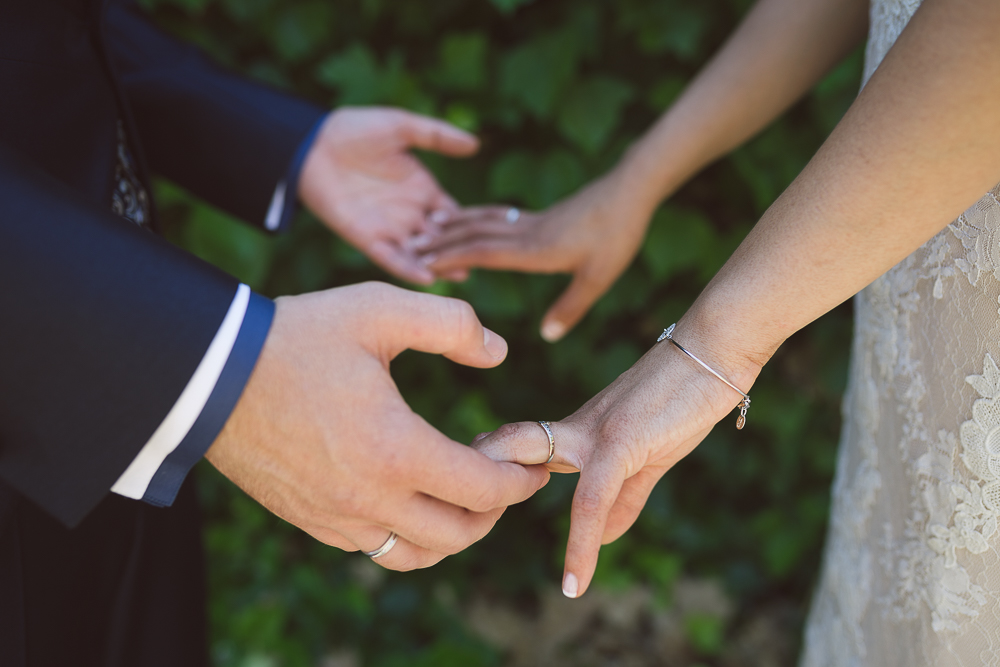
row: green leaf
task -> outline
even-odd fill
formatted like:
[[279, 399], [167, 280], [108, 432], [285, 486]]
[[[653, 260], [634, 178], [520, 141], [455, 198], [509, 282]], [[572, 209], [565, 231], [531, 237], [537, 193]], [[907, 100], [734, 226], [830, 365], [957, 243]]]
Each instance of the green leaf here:
[[415, 75], [406, 68], [406, 59], [403, 51], [395, 50], [388, 55], [381, 77], [382, 97], [385, 103], [428, 115], [435, 115], [435, 105], [433, 100], [423, 92]]
[[445, 111], [445, 119], [454, 125], [470, 132], [474, 132], [479, 128], [480, 122], [477, 110], [474, 106], [457, 102], [449, 105]]
[[249, 66], [246, 73], [253, 78], [278, 88], [282, 88], [290, 90], [293, 86], [285, 71], [274, 63], [269, 61], [257, 61]]
[[488, 47], [486, 36], [480, 32], [450, 34], [444, 38], [439, 49], [439, 67], [430, 73], [429, 77], [432, 82], [443, 88], [462, 91], [473, 91], [481, 89], [487, 81], [486, 62]]
[[198, 204], [194, 208], [190, 221], [183, 233], [184, 244], [189, 250], [202, 259], [211, 263], [255, 289], [260, 289], [269, 272], [272, 259], [272, 246], [264, 234], [208, 205]]
[[503, 14], [511, 14], [520, 6], [533, 2], [535, 0], [490, 0], [490, 3], [498, 9]]
[[408, 667], [493, 667], [500, 664], [499, 657], [486, 646], [445, 638], [437, 641], [420, 655], [415, 661], [411, 659], [405, 663]]
[[567, 150], [556, 149], [545, 156], [538, 165], [536, 174], [533, 181], [534, 189], [527, 203], [534, 208], [544, 208], [575, 191], [585, 183], [586, 177], [582, 166], [578, 158]]
[[681, 272], [699, 267], [711, 254], [714, 247], [718, 242], [710, 221], [698, 211], [667, 205], [660, 208], [654, 216], [641, 251], [644, 262], [656, 280], [664, 281]]
[[774, 124], [746, 145], [734, 152], [729, 159], [753, 194], [758, 213], [763, 213], [795, 178], [811, 158], [813, 150], [805, 147], [805, 143], [796, 137], [794, 128], [786, 118]]
[[721, 652], [724, 640], [724, 623], [720, 618], [706, 614], [691, 614], [684, 619], [685, 634], [695, 649], [700, 653], [706, 655], [716, 655]]
[[831, 132], [857, 97], [863, 69], [864, 55], [864, 48], [860, 47], [828, 74], [813, 90], [814, 111], [826, 133]]
[[655, 111], [660, 112], [670, 106], [685, 88], [688, 82], [685, 78], [678, 76], [669, 76], [659, 80], [652, 85], [646, 97], [646, 100], [650, 108]]
[[510, 274], [498, 273], [478, 273], [466, 282], [464, 291], [469, 295], [469, 299], [476, 305], [477, 311], [485, 317], [507, 319], [515, 316], [523, 309], [523, 298], [515, 280]]
[[229, 16], [238, 21], [244, 22], [261, 17], [272, 7], [274, 0], [222, 0], [222, 3], [226, 10]]
[[574, 76], [581, 54], [581, 47], [572, 31], [564, 30], [554, 33], [546, 34], [514, 49], [503, 57], [500, 68], [500, 93], [518, 102], [528, 111], [540, 119], [547, 119], [553, 112], [557, 101]]
[[534, 176], [535, 168], [532, 157], [526, 152], [521, 150], [508, 152], [495, 161], [489, 177], [489, 194], [496, 199], [520, 203], [524, 203], [531, 199], [535, 184]]
[[661, 589], [669, 593], [682, 572], [683, 560], [679, 555], [671, 552], [663, 552], [658, 549], [643, 547], [633, 559], [635, 566], [654, 583]]
[[482, 393], [473, 391], [463, 394], [449, 412], [448, 421], [456, 430], [454, 434], [456, 439], [462, 442], [468, 442], [479, 433], [495, 430], [502, 423], [492, 411], [488, 401]]
[[578, 158], [568, 151], [557, 149], [539, 159], [523, 151], [513, 151], [498, 159], [490, 175], [490, 195], [498, 199], [523, 204], [535, 209], [545, 208], [579, 188], [585, 181], [586, 176]]
[[668, 53], [683, 61], [692, 61], [698, 56], [702, 42], [710, 24], [710, 17], [706, 8], [702, 5], [695, 3], [676, 4], [672, 3], [659, 3], [648, 13], [639, 28], [638, 40], [641, 50], [651, 55]]
[[329, 56], [321, 62], [316, 71], [316, 79], [326, 85], [339, 91], [338, 103], [344, 105], [359, 105], [375, 103], [379, 100], [381, 90], [379, 65], [368, 46], [358, 43], [337, 54]]
[[622, 110], [627, 102], [631, 100], [634, 94], [633, 87], [619, 79], [605, 76], [595, 76], [573, 86], [561, 105], [558, 121], [558, 128], [564, 136], [589, 153], [595, 153], [603, 147], [619, 122]]
[[326, 0], [315, 0], [306, 3], [291, 5], [280, 13], [269, 36], [276, 51], [281, 58], [289, 62], [295, 62], [312, 55], [321, 44], [330, 38], [333, 15], [333, 5]]

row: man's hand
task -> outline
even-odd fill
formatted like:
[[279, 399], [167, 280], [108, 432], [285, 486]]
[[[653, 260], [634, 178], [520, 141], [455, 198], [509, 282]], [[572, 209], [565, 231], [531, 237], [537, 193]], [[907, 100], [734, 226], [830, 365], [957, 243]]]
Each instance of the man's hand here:
[[431, 174], [409, 151], [413, 147], [454, 156], [469, 156], [478, 149], [478, 140], [473, 136], [445, 122], [397, 109], [372, 108], [345, 108], [331, 113], [325, 121], [304, 163], [299, 182], [299, 197], [329, 228], [370, 257], [375, 263], [394, 275], [419, 284], [432, 284], [434, 275], [417, 256], [411, 245], [414, 240], [433, 231], [434, 221], [457, 209], [455, 202], [444, 192]]
[[506, 341], [483, 327], [467, 302], [417, 293], [374, 282], [279, 299], [272, 327], [255, 369], [234, 412], [206, 456], [211, 463], [265, 507], [324, 542], [346, 550], [376, 550], [393, 531], [400, 536], [395, 548], [375, 562], [394, 570], [426, 567], [471, 545], [488, 533], [507, 505], [523, 501], [545, 484], [549, 476], [543, 467], [494, 462], [479, 452], [448, 439], [409, 409], [389, 376], [389, 362], [406, 348], [443, 355], [465, 365], [486, 368], [500, 364], [507, 352]]

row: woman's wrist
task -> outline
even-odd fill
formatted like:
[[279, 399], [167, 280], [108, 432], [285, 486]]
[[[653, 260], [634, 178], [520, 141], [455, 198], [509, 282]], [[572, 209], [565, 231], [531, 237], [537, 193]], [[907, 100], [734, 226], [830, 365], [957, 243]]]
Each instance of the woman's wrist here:
[[675, 169], [668, 151], [655, 150], [647, 136], [627, 149], [608, 177], [619, 184], [618, 190], [627, 194], [630, 201], [653, 211], [683, 184], [685, 178]]
[[733, 309], [708, 307], [699, 299], [678, 322], [672, 335], [675, 340], [744, 392], [748, 392], [765, 364], [769, 361], [783, 340], [772, 340], [753, 329], [753, 323], [741, 321], [738, 314]]

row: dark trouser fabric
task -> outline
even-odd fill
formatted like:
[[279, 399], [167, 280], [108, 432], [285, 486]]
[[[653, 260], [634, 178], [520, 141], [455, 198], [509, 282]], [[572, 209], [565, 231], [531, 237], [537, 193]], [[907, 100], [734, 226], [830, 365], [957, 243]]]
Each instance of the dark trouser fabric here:
[[70, 530], [28, 501], [0, 486], [0, 665], [12, 667], [207, 667], [205, 588], [200, 512], [193, 483], [189, 478], [171, 508], [158, 508], [111, 494], [75, 528]]

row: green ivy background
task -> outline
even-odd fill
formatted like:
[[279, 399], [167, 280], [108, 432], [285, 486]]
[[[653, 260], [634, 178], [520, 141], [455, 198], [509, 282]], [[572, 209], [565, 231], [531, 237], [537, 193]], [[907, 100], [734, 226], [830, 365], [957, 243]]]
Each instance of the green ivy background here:
[[[199, 472], [207, 513], [213, 659], [218, 666], [289, 667], [535, 665], [794, 665], [825, 529], [852, 319], [848, 304], [812, 325], [785, 344], [754, 387], [754, 416], [744, 432], [721, 427], [660, 482], [634, 529], [602, 551], [594, 592], [567, 607], [555, 599], [575, 476], [559, 476], [531, 501], [511, 509], [485, 541], [427, 571], [386, 574], [359, 556], [326, 547], [270, 515], [206, 465]], [[484, 144], [476, 158], [458, 161], [422, 156], [462, 204], [498, 201], [542, 209], [604, 172], [676, 96], [735, 26], [750, 3], [740, 0], [142, 0], [161, 25], [236, 70], [330, 106], [387, 103], [438, 116], [479, 134]], [[746, 146], [704, 171], [658, 210], [638, 259], [576, 330], [556, 346], [543, 343], [537, 333], [540, 316], [566, 284], [566, 278], [477, 272], [464, 284], [438, 284], [430, 290], [466, 299], [510, 344], [509, 358], [498, 370], [466, 369], [438, 357], [406, 353], [393, 364], [393, 374], [409, 403], [432, 423], [460, 442], [509, 420], [564, 417], [635, 362], [664, 326], [678, 318], [760, 215], [805, 164], [857, 94], [862, 56], [857, 52], [781, 119]], [[272, 239], [201, 203], [169, 183], [158, 184], [158, 198], [171, 239], [272, 297], [387, 277], [303, 212], [288, 235]]]

